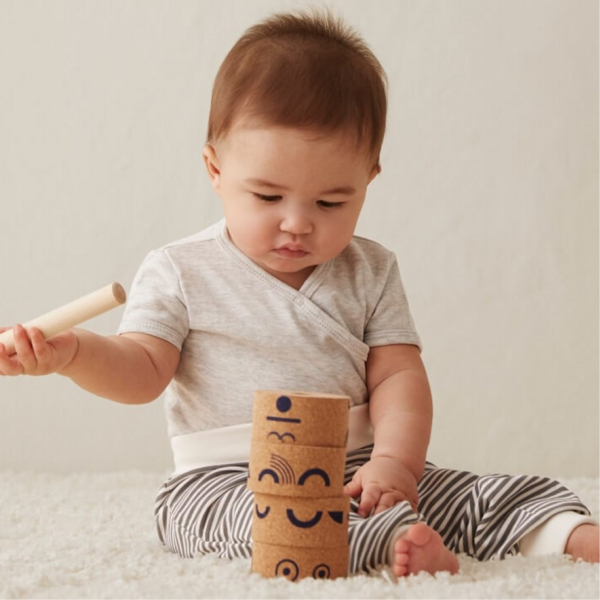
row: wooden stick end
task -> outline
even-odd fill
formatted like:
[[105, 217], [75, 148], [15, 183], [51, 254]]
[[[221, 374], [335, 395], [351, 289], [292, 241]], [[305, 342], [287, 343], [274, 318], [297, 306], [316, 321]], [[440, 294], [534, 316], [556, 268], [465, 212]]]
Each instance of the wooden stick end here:
[[116, 301], [120, 304], [124, 304], [126, 301], [126, 293], [123, 287], [118, 283], [116, 282], [112, 284], [112, 289], [113, 295]]

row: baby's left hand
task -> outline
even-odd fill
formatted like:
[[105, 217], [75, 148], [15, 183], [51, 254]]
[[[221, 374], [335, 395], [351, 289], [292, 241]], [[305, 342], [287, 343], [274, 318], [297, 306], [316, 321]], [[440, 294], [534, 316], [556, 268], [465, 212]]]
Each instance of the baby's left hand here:
[[360, 516], [367, 517], [373, 508], [375, 509], [373, 514], [377, 514], [389, 508], [402, 501], [408, 501], [415, 512], [418, 512], [418, 497], [417, 480], [408, 468], [396, 459], [388, 457], [377, 457], [372, 459], [357, 470], [352, 479], [344, 488], [345, 493], [354, 498], [361, 496], [358, 512]]

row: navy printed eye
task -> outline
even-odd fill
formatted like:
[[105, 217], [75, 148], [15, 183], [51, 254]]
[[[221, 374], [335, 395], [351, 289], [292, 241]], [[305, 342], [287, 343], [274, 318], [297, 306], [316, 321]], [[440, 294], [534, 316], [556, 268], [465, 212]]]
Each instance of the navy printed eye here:
[[261, 512], [257, 504], [255, 504], [255, 511], [258, 518], [262, 519], [266, 518], [270, 511], [270, 506], [267, 506], [263, 512]]
[[291, 581], [295, 581], [298, 577], [299, 573], [299, 569], [297, 564], [293, 560], [289, 559], [283, 559], [276, 565], [275, 572], [275, 576], [282, 576]]
[[331, 574], [329, 566], [323, 563], [321, 563], [315, 567], [312, 574], [314, 579], [329, 579]]
[[[281, 413], [285, 413], [289, 411], [292, 407], [292, 403], [291, 399], [287, 396], [280, 396], [276, 402], [276, 406], [277, 410]], [[290, 417], [272, 416], [268, 416], [265, 418], [269, 421], [274, 421], [292, 423], [301, 423], [301, 419], [297, 418]]]
[[309, 477], [314, 476], [318, 476], [322, 478], [324, 482], [326, 487], [330, 487], [330, 481], [329, 477], [326, 472], [322, 469], [318, 468], [308, 469], [298, 480], [298, 485], [303, 485]]
[[288, 519], [294, 526], [305, 529], [310, 528], [316, 525], [320, 520], [322, 516], [322, 511], [317, 511], [314, 517], [306, 521], [302, 521], [295, 516], [293, 509], [287, 509], [286, 512]]
[[276, 405], [277, 409], [281, 412], [287, 412], [291, 409], [292, 405], [291, 399], [287, 396], [279, 396], [276, 402]]
[[260, 473], [258, 477], [258, 481], [261, 481], [266, 475], [270, 475], [273, 479], [275, 483], [279, 483], [279, 477], [275, 471], [271, 469], [263, 469]]
[[272, 435], [277, 437], [282, 443], [285, 443], [285, 438], [288, 437], [293, 441], [295, 442], [296, 440], [295, 435], [291, 433], [288, 432], [281, 434], [275, 431], [272, 431], [268, 433], [267, 439], [272, 436]]

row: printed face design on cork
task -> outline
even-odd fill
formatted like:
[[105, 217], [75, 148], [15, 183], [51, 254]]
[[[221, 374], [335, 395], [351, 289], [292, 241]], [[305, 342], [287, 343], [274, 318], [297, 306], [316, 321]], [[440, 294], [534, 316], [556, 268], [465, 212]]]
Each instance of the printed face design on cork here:
[[[277, 576], [281, 576], [291, 581], [296, 581], [300, 574], [300, 570], [298, 564], [294, 561], [290, 559], [283, 559], [276, 565], [275, 574]], [[329, 579], [331, 575], [331, 570], [328, 565], [324, 563], [320, 563], [315, 566], [312, 572], [312, 577], [316, 579]]]
[[[267, 415], [266, 419], [274, 424], [285, 424], [286, 426], [291, 428], [295, 425], [301, 425], [302, 421], [300, 417], [287, 416]], [[276, 411], [282, 415], [284, 415], [289, 412], [292, 407], [292, 400], [287, 396], [284, 395], [277, 398], [276, 403]], [[281, 442], [285, 442], [288, 438], [291, 442], [296, 442], [296, 436], [289, 431], [281, 432], [275, 430], [268, 432], [267, 441], [271, 441], [270, 438], [273, 437]]]
[[300, 393], [261, 395], [257, 394], [254, 406], [253, 435], [250, 459], [249, 487], [253, 492], [305, 497], [330, 497], [343, 495], [345, 458], [348, 421], [349, 399], [343, 396], [322, 395], [318, 396]]
[[282, 576], [292, 580], [305, 577], [332, 578], [347, 575], [349, 498], [343, 494], [349, 403], [349, 398], [343, 396], [267, 390], [255, 392], [252, 441], [250, 457], [248, 486], [254, 493], [254, 511], [252, 528], [253, 548], [253, 570], [267, 577]]

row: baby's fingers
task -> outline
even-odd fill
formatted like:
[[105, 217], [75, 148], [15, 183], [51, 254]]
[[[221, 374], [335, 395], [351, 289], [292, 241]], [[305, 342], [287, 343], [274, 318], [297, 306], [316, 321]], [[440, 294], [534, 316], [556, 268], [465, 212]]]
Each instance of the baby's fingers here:
[[412, 508], [416, 513], [416, 504], [413, 502], [405, 495], [396, 491], [382, 493], [380, 498], [374, 511], [374, 514], [377, 514], [394, 506], [400, 502], [404, 501], [408, 501]]
[[32, 328], [28, 331], [34, 352], [37, 358], [38, 364], [46, 364], [52, 359], [52, 351], [51, 347], [47, 342], [40, 330], [36, 328]]
[[349, 483], [345, 485], [344, 489], [344, 493], [352, 498], [357, 498], [360, 494], [362, 490], [362, 485], [359, 478], [355, 477]]
[[23, 374], [24, 369], [17, 357], [15, 355], [9, 356], [4, 345], [0, 343], [0, 375], [9, 376], [15, 376]]
[[15, 350], [18, 358], [23, 367], [25, 373], [29, 373], [34, 371], [37, 367], [37, 358], [35, 354], [30, 340], [24, 327], [20, 324], [14, 326], [13, 330]]
[[367, 517], [378, 503], [382, 493], [380, 487], [372, 484], [373, 485], [366, 485], [363, 491], [358, 509], [359, 516]]

